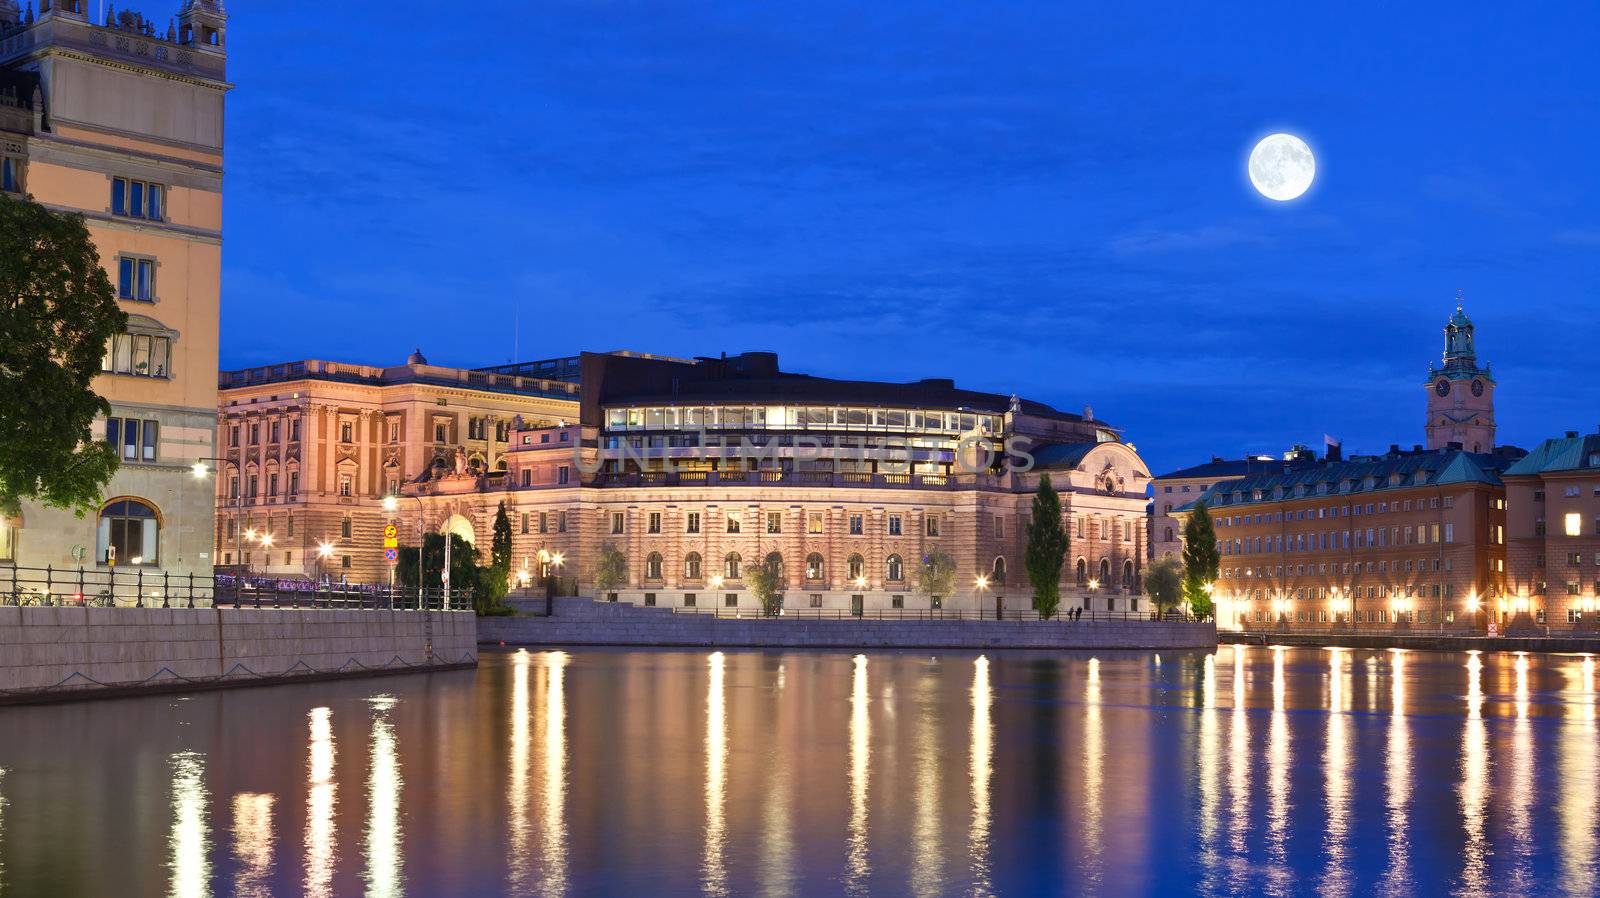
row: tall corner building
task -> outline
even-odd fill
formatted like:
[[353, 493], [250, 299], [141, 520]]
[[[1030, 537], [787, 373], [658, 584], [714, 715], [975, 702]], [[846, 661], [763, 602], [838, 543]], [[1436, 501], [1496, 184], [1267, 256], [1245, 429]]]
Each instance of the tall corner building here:
[[96, 512], [81, 518], [63, 510], [25, 504], [21, 515], [0, 525], [0, 563], [39, 567], [139, 570], [154, 575], [212, 572], [213, 483], [195, 480], [191, 468], [197, 460], [215, 455], [220, 277], [227, 14], [220, 0], [185, 0], [175, 16], [158, 23], [120, 4], [102, 6], [83, 0], [42, 0], [21, 10], [16, 0], [0, 0], [0, 187], [57, 211], [82, 214], [128, 319], [127, 332], [112, 339], [93, 387], [112, 407], [96, 433], [116, 446], [122, 463]]

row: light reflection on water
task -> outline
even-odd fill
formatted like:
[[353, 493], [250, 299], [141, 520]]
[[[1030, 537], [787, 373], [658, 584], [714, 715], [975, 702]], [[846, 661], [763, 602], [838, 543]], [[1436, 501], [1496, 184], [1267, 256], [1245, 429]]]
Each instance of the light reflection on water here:
[[334, 816], [337, 803], [337, 784], [334, 779], [335, 749], [331, 720], [331, 708], [315, 707], [308, 714], [309, 725], [308, 758], [306, 768], [307, 781], [304, 877], [304, 894], [309, 898], [328, 898], [338, 856]]
[[1198, 655], [982, 653], [627, 652], [602, 651], [487, 653], [478, 671], [199, 694], [184, 702], [158, 698], [0, 711], [0, 896], [179, 895], [812, 894], [1305, 894], [1595, 894], [1600, 884], [1600, 709], [1594, 657], [1230, 647]]

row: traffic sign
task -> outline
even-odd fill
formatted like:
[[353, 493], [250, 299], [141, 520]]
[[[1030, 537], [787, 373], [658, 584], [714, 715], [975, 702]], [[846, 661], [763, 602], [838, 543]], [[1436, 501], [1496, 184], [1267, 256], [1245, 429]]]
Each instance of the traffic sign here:
[[398, 547], [398, 543], [396, 539], [392, 538], [385, 538], [384, 543], [384, 548], [393, 550]]
[[392, 547], [385, 549], [384, 556], [386, 561], [392, 563], [397, 561], [397, 549]]
[[384, 533], [384, 539], [387, 541], [397, 539], [397, 528], [395, 524], [391, 523], [385, 526]]

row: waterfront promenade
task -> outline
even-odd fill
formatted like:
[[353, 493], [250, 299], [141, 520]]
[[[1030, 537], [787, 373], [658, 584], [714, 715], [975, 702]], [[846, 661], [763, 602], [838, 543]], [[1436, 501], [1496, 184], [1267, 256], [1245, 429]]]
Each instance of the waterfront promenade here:
[[[906, 648], [953, 649], [1210, 649], [1216, 645], [1217, 632], [1212, 622], [1156, 621], [1140, 615], [1093, 616], [1080, 621], [919, 617], [804, 616], [804, 609], [787, 618], [727, 617], [570, 597], [556, 599], [554, 615], [486, 618], [479, 621], [479, 643], [536, 646], [661, 646], [666, 647], [883, 649]], [[542, 607], [542, 601], [522, 604]]]
[[1449, 651], [1574, 653], [1600, 653], [1600, 635], [1573, 633], [1554, 635], [1513, 635], [1492, 637], [1446, 633], [1396, 633], [1337, 631], [1293, 632], [1223, 630], [1217, 633], [1218, 643], [1236, 645], [1357, 648], [1366, 649], [1403, 649]]

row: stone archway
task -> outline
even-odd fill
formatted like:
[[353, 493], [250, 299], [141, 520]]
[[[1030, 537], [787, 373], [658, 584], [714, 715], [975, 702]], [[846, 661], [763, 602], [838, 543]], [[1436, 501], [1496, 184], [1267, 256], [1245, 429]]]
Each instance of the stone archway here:
[[460, 537], [470, 544], [475, 545], [475, 531], [471, 522], [464, 516], [458, 513], [454, 513], [440, 525], [439, 532], [443, 534], [453, 534]]

